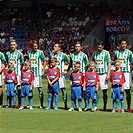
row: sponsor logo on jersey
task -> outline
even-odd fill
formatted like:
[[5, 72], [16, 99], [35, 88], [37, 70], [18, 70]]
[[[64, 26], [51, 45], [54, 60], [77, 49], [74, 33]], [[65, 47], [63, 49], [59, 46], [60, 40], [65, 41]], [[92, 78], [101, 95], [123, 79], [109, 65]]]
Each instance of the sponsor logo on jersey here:
[[124, 57], [120, 57], [119, 60], [120, 62], [124, 62], [125, 60], [125, 58]]
[[15, 58], [11, 58], [10, 57], [9, 62], [13, 63], [17, 60]]
[[35, 58], [30, 58], [31, 63], [32, 62], [36, 62], [38, 60]]
[[98, 58], [97, 57], [96, 62], [101, 63], [99, 62], [103, 62], [103, 59], [102, 58]]
[[73, 61], [75, 62], [73, 63], [80, 62], [80, 61], [81, 60], [77, 59]]

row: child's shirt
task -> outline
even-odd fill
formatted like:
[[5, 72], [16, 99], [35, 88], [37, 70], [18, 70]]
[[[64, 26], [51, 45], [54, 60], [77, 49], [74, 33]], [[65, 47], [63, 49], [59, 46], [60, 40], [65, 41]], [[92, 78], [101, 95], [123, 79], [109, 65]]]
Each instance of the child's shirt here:
[[72, 86], [78, 86], [83, 84], [84, 82], [84, 76], [82, 72], [72, 72], [70, 76], [70, 79], [72, 83]]
[[52, 81], [56, 78], [58, 77], [59, 79], [60, 75], [60, 71], [58, 67], [54, 68], [50, 68], [49, 66], [48, 70], [47, 75], [48, 76], [50, 81]]
[[97, 72], [96, 71], [92, 72], [88, 71], [85, 73], [85, 78], [86, 86], [92, 86], [97, 85], [97, 82], [99, 82], [99, 77]]
[[13, 81], [16, 85], [17, 83], [17, 77], [15, 72], [13, 70], [12, 72], [8, 70], [5, 72], [5, 83], [13, 83]]
[[112, 74], [112, 78], [111, 79], [112, 85], [122, 85], [125, 81], [124, 73], [122, 71], [116, 72], [118, 71], [113, 71]]
[[21, 83], [24, 84], [31, 84], [34, 80], [34, 75], [32, 71], [27, 71], [23, 70], [21, 74]]

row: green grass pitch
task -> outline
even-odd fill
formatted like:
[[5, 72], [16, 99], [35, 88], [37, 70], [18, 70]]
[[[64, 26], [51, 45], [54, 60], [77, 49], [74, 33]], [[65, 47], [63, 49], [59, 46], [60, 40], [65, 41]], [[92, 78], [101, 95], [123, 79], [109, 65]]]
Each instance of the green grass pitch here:
[[[133, 114], [125, 112], [124, 114], [120, 113], [111, 113], [112, 106], [112, 102], [110, 90], [110, 88], [108, 92], [108, 111], [106, 112], [102, 111], [90, 112], [91, 111], [85, 112], [79, 112], [77, 111], [69, 112], [63, 109], [63, 103], [61, 95], [61, 92], [59, 95], [59, 110], [57, 111], [52, 110], [47, 111], [43, 109], [39, 109], [38, 106], [39, 106], [39, 102], [38, 93], [36, 89], [34, 89], [34, 93], [33, 104], [34, 108], [33, 110], [25, 109], [22, 110], [9, 108], [8, 109], [4, 108], [0, 108], [0, 133], [117, 133], [133, 133]], [[43, 89], [45, 94], [44, 105], [46, 108], [47, 104], [47, 81], [43, 79]], [[69, 81], [67, 81], [68, 104], [68, 107], [71, 107], [71, 95], [69, 85]], [[99, 108], [103, 109], [102, 108], [103, 104], [102, 99], [102, 95], [101, 91], [98, 92], [99, 96]], [[5, 91], [4, 94], [4, 104], [6, 104], [5, 98]], [[132, 95], [132, 101], [133, 101], [133, 91], [131, 91]], [[133, 110], [133, 102], [132, 102], [131, 107]], [[28, 105], [27, 100], [26, 98], [26, 102], [25, 105]], [[126, 108], [126, 99], [125, 101], [125, 110]], [[83, 108], [84, 106], [84, 100], [83, 102]], [[90, 106], [91, 108], [91, 103]]]

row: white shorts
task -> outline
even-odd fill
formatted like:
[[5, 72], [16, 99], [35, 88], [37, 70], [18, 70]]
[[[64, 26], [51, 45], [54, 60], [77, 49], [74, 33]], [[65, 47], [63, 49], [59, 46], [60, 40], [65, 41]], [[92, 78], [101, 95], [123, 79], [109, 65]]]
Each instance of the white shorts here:
[[34, 77], [34, 88], [37, 88], [42, 87], [42, 77]]
[[99, 76], [99, 86], [100, 90], [104, 90], [108, 89], [108, 81], [106, 79], [107, 74], [102, 74], [100, 75]]
[[20, 76], [17, 76], [17, 85], [20, 85]]
[[59, 80], [59, 88], [61, 89], [62, 88], [66, 88], [65, 78], [64, 77], [60, 77]]
[[124, 90], [130, 89], [131, 83], [131, 74], [129, 73], [124, 73], [126, 83], [125, 81], [124, 86]]

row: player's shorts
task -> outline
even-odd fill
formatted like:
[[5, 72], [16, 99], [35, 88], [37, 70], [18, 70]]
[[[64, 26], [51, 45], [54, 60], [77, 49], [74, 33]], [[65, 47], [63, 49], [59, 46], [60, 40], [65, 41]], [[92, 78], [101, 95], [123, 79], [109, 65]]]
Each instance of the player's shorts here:
[[29, 96], [27, 97], [32, 96], [33, 96], [33, 93], [34, 92], [30, 91], [30, 87], [31, 85], [26, 84], [22, 84], [21, 89], [21, 95], [22, 97]]
[[3, 76], [4, 75], [0, 74], [0, 86], [3, 86]]
[[60, 77], [59, 80], [59, 88], [61, 89], [62, 88], [66, 88], [66, 83], [64, 75], [63, 77]]
[[121, 100], [124, 99], [124, 94], [125, 93], [121, 92], [122, 86], [112, 86], [112, 98], [115, 99], [117, 98]]
[[105, 90], [108, 89], [108, 81], [106, 79], [107, 74], [100, 74], [99, 77], [99, 87], [101, 90]]
[[52, 87], [49, 85], [48, 86], [48, 94], [57, 94], [57, 96], [60, 90], [59, 89], [59, 82], [58, 81], [54, 83]]
[[6, 96], [16, 96], [16, 91], [14, 91], [15, 84], [14, 83], [14, 82], [10, 83], [6, 83], [6, 90], [7, 88], [6, 92]]
[[72, 86], [71, 89], [71, 98], [74, 99], [82, 99], [82, 86]]
[[34, 77], [34, 88], [38, 88], [42, 87], [42, 77]]
[[95, 85], [93, 86], [87, 86], [86, 88], [85, 95], [86, 99], [87, 97], [92, 99], [96, 99], [96, 86]]
[[130, 89], [131, 83], [131, 74], [129, 73], [124, 73], [125, 78], [124, 89], [125, 90]]
[[17, 85], [20, 85], [21, 77], [22, 76], [17, 76]]

